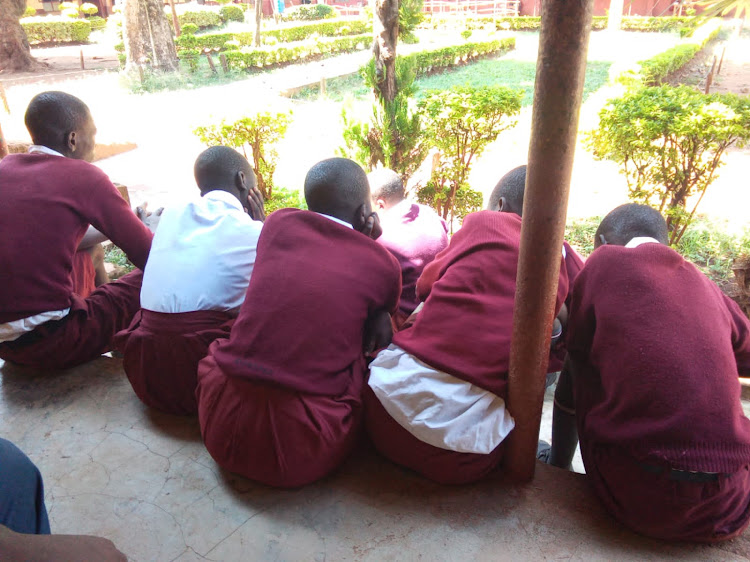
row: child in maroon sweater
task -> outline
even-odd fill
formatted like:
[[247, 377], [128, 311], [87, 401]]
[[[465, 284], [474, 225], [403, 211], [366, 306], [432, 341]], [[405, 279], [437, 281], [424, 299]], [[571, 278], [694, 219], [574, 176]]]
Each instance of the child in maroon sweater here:
[[569, 313], [568, 358], [556, 392], [550, 464], [569, 468], [578, 438], [587, 475], [601, 501], [614, 517], [638, 533], [658, 538], [710, 542], [728, 539], [740, 535], [750, 520], [750, 422], [742, 412], [738, 376], [750, 376], [750, 323], [735, 303], [722, 294], [718, 287], [667, 245], [667, 224], [657, 211], [647, 206], [630, 204], [619, 207], [606, 216], [596, 232], [595, 248], [574, 285]]
[[370, 194], [366, 174], [357, 164], [340, 157], [319, 162], [306, 174], [305, 195], [309, 210], [283, 209], [267, 217], [258, 244], [257, 257], [248, 290], [229, 339], [213, 343], [206, 358], [199, 364], [197, 395], [201, 430], [207, 450], [221, 467], [272, 486], [293, 487], [310, 483], [328, 474], [343, 462], [353, 446], [361, 425], [361, 395], [366, 371], [365, 352], [390, 343], [390, 313], [396, 310], [400, 293], [400, 269], [395, 259], [374, 240], [380, 233], [376, 214], [371, 212]]
[[109, 350], [115, 333], [126, 327], [139, 308], [141, 272], [135, 272], [115, 282], [103, 285], [84, 298], [74, 292], [73, 270], [76, 252], [90, 225], [123, 249], [131, 261], [139, 268], [145, 266], [153, 234], [136, 216], [104, 173], [89, 163], [93, 156], [96, 129], [87, 106], [79, 99], [61, 92], [45, 92], [32, 99], [26, 114], [26, 124], [34, 143], [30, 154], [9, 155], [0, 162], [0, 287], [0, 358], [19, 364], [42, 368], [65, 368], [86, 362]]
[[[448, 246], [425, 269], [417, 284], [417, 296], [424, 301], [423, 309], [414, 316], [414, 324], [394, 335], [392, 345], [377, 356], [370, 366], [371, 374], [365, 396], [367, 430], [378, 450], [391, 460], [440, 483], [455, 484], [477, 481], [496, 468], [502, 459], [504, 440], [514, 427], [514, 422], [505, 407], [521, 224], [520, 215], [504, 200], [497, 205], [502, 212], [487, 210], [468, 215]], [[561, 255], [559, 283], [555, 314], [559, 312], [567, 293], [566, 269]]]

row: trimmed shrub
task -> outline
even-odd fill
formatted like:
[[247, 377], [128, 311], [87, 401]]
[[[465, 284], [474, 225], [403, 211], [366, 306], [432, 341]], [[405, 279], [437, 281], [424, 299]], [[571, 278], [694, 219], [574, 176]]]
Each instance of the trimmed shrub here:
[[93, 16], [86, 19], [91, 24], [91, 28], [92, 32], [101, 30], [106, 28], [107, 22], [104, 18], [97, 16]]
[[37, 15], [37, 10], [31, 6], [27, 6], [24, 12], [23, 17], [32, 17]]
[[25, 18], [21, 20], [21, 24], [25, 31], [30, 44], [57, 43], [79, 43], [87, 41], [91, 32], [92, 27], [90, 22], [86, 20], [73, 20], [64, 16], [42, 16], [33, 18]]
[[189, 23], [195, 24], [198, 28], [203, 29], [213, 27], [220, 27], [223, 23], [222, 19], [218, 13], [210, 10], [202, 10], [198, 11], [189, 11], [177, 16], [181, 27]]
[[[659, 17], [623, 16], [621, 29], [627, 31], [691, 33], [695, 26], [695, 18], [685, 17]], [[460, 20], [455, 20], [455, 25], [472, 29], [494, 25], [496, 30], [532, 31], [541, 29], [541, 18], [537, 16], [510, 16], [497, 18], [491, 17], [468, 17]], [[607, 16], [595, 16], [592, 20], [592, 30], [601, 30], [606, 29], [608, 20]], [[437, 17], [432, 20], [432, 27], [437, 27], [454, 21]]]
[[80, 5], [80, 12], [87, 16], [92, 16], [97, 14], [99, 10], [97, 6], [88, 2], [86, 2]]
[[333, 18], [337, 16], [333, 7], [325, 4], [316, 4], [314, 5], [302, 5], [292, 7], [286, 10], [282, 16], [282, 21], [314, 21], [324, 19]]
[[244, 22], [244, 13], [242, 9], [238, 6], [230, 5], [222, 6], [219, 12], [221, 19], [225, 22], [233, 21], [240, 22]]
[[181, 26], [181, 31], [182, 35], [187, 35], [191, 36], [198, 32], [199, 31], [199, 27], [195, 24], [191, 23], [187, 23]]
[[227, 51], [226, 55], [229, 66], [233, 69], [247, 71], [263, 68], [269, 66], [298, 62], [324, 55], [352, 52], [369, 48], [371, 44], [371, 35], [361, 35], [357, 36], [339, 38], [324, 41], [320, 40], [313, 42], [308, 41], [295, 44], [291, 43], [272, 47], [248, 48], [237, 51]]

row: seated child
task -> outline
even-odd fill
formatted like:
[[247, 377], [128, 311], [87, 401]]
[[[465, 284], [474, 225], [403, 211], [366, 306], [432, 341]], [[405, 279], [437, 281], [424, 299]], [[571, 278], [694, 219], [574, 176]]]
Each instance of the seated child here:
[[[499, 210], [501, 201], [507, 210], [522, 216], [527, 166], [523, 165], [511, 170], [502, 177], [490, 195], [487, 208], [494, 211]], [[562, 252], [564, 257], [569, 289], [565, 302], [566, 308], [570, 303], [570, 290], [584, 263], [582, 258], [565, 240]], [[560, 316], [559, 335], [550, 357], [548, 369], [550, 373], [548, 377], [550, 384], [554, 381], [554, 377], [562, 368], [566, 353], [562, 331], [566, 318], [565, 308]]]
[[0, 191], [3, 199], [0, 214], [0, 358], [19, 364], [48, 369], [65, 368], [86, 362], [112, 349], [113, 335], [128, 325], [139, 308], [141, 272], [137, 271], [99, 287], [86, 298], [75, 293], [72, 275], [76, 252], [90, 225], [121, 248], [136, 267], [144, 267], [150, 249], [152, 234], [133, 212], [104, 173], [89, 162], [93, 156], [96, 128], [88, 108], [80, 99], [62, 92], [45, 92], [32, 99], [25, 116], [26, 125], [35, 145], [29, 154], [12, 154], [0, 161]]
[[135, 317], [129, 328], [116, 336], [115, 344], [123, 354], [124, 369], [138, 397], [147, 405], [168, 413], [189, 415], [198, 413], [195, 393], [198, 362], [206, 356], [210, 344], [217, 338], [227, 337], [245, 296], [255, 260], [256, 249], [264, 218], [262, 196], [256, 187], [255, 176], [248, 161], [231, 147], [216, 146], [205, 150], [195, 162], [194, 175], [201, 194], [185, 204], [168, 209], [163, 213], [144, 272], [141, 293], [141, 310]]
[[267, 218], [258, 246], [258, 254], [247, 294], [229, 339], [213, 342], [207, 357], [199, 364], [197, 395], [202, 436], [209, 452], [221, 467], [260, 482], [278, 487], [296, 487], [315, 481], [341, 465], [353, 446], [361, 425], [361, 395], [366, 372], [365, 353], [389, 344], [391, 333], [389, 312], [396, 310], [401, 289], [399, 263], [373, 239], [381, 233], [376, 214], [371, 212], [370, 192], [365, 172], [351, 160], [336, 158], [320, 161], [307, 172], [304, 188], [309, 211], [283, 208]]
[[553, 438], [549, 463], [569, 468], [579, 438], [588, 480], [607, 510], [620, 522], [641, 534], [664, 539], [710, 542], [736, 537], [750, 522], [750, 422], [742, 412], [738, 376], [750, 376], [750, 323], [734, 302], [700, 271], [667, 246], [668, 234], [666, 222], [656, 210], [642, 205], [629, 204], [618, 207], [606, 216], [596, 232], [595, 248], [574, 285], [569, 313], [568, 358], [556, 391], [553, 418]]
[[[379, 451], [393, 461], [440, 483], [449, 484], [467, 483], [480, 479], [497, 467], [502, 458], [504, 440], [515, 425], [505, 405], [521, 226], [521, 217], [507, 200], [501, 199], [496, 206], [500, 212], [487, 210], [469, 214], [445, 251], [426, 267], [417, 284], [417, 296], [425, 301], [412, 326], [395, 334], [392, 345], [377, 356], [370, 366], [369, 389], [365, 390], [366, 424], [368, 432]], [[561, 258], [558, 294], [554, 314], [558, 313], [567, 294], [567, 278], [564, 262]]]
[[436, 255], [448, 246], [447, 226], [444, 220], [430, 207], [408, 201], [405, 197], [403, 181], [397, 173], [388, 169], [379, 169], [368, 175], [374, 206], [379, 214], [384, 235], [377, 239], [399, 262], [402, 272], [402, 292], [399, 303], [399, 309], [393, 318], [394, 328], [399, 329], [420, 303], [416, 295], [416, 282], [427, 264], [434, 260]]

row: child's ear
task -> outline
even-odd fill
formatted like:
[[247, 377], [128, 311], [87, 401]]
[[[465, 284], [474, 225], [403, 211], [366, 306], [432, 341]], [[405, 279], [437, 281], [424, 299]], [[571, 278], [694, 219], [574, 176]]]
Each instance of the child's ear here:
[[235, 184], [239, 191], [248, 191], [245, 173], [241, 170], [236, 173], [235, 179]]
[[72, 154], [73, 153], [74, 153], [76, 149], [76, 134], [74, 131], [67, 134], [66, 143]]
[[503, 212], [508, 209], [507, 208], [507, 201], [505, 197], [500, 197], [499, 201], [498, 202], [498, 206], [497, 211], [499, 212]]
[[377, 210], [385, 210], [386, 206], [385, 200], [382, 198], [377, 198], [375, 202], [375, 207], [376, 205]]

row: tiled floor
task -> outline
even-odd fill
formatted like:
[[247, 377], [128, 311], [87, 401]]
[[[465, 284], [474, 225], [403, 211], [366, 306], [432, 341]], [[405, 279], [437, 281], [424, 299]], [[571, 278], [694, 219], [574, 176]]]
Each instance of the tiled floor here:
[[390, 465], [365, 447], [336, 474], [315, 485], [292, 491], [271, 490], [219, 470], [202, 446], [196, 421], [156, 414], [143, 407], [131, 391], [118, 359], [102, 358], [83, 367], [54, 375], [39, 375], [7, 365], [0, 367], [0, 435], [18, 444], [37, 464], [45, 477], [47, 501], [53, 532], [98, 534], [109, 538], [134, 561], [207, 560], [510, 560], [535, 559], [598, 560], [625, 559], [750, 560], [750, 538], [742, 538], [717, 547], [669, 545], [637, 537], [618, 526], [603, 513], [588, 490], [584, 477], [539, 465], [536, 479], [526, 487], [514, 487], [498, 479], [467, 487], [439, 487]]

